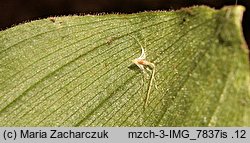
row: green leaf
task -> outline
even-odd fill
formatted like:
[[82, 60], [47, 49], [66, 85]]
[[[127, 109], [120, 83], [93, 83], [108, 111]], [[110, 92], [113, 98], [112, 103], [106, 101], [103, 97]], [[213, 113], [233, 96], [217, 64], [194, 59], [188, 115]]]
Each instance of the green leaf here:
[[[242, 34], [241, 21], [244, 7], [240, 6], [225, 7], [220, 10], [215, 10], [204, 6], [181, 9], [177, 11], [165, 12], [167, 11], [145, 12], [134, 14], [118, 14], [52, 17], [22, 24], [0, 32], [0, 126], [250, 126], [250, 98], [248, 50]], [[143, 45], [146, 51], [146, 60], [155, 64], [156, 69], [155, 80], [151, 86], [150, 97], [144, 110], [144, 105], [151, 74], [149, 67], [147, 74], [143, 74], [131, 61], [140, 56], [141, 52], [140, 46], [136, 39]]]

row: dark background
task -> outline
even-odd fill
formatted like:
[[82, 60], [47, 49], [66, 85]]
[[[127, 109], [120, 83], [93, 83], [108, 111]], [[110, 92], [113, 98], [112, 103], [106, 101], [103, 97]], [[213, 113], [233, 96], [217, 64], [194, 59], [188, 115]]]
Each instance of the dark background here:
[[[94, 14], [103, 12], [108, 13], [131, 13], [149, 10], [161, 10], [178, 9], [182, 7], [186, 7], [196, 5], [207, 5], [216, 8], [220, 8], [226, 5], [235, 5], [236, 0], [0, 0], [0, 29], [3, 30], [5, 29], [26, 21], [36, 20], [42, 18], [46, 18], [50, 16], [57, 16], [79, 14]], [[246, 11], [243, 18], [243, 27], [245, 38], [249, 46], [250, 42], [250, 0], [238, 0], [238, 4], [246, 7]]]

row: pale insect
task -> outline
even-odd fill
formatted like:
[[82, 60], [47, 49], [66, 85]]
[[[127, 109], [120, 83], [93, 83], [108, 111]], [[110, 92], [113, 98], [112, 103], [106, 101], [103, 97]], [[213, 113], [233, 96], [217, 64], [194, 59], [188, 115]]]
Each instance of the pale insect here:
[[[140, 68], [143, 73], [143, 74], [147, 74], [146, 70], [150, 70], [147, 68], [149, 67], [152, 71], [149, 84], [148, 85], [147, 93], [144, 105], [144, 109], [146, 107], [148, 103], [149, 97], [153, 82], [154, 79], [155, 81], [155, 64], [150, 62], [146, 60], [146, 54], [144, 49], [142, 45], [138, 39], [132, 36], [131, 37], [135, 39], [140, 46], [141, 48], [141, 53], [140, 57], [139, 57], [131, 61]], [[157, 89], [156, 85], [155, 86]]]

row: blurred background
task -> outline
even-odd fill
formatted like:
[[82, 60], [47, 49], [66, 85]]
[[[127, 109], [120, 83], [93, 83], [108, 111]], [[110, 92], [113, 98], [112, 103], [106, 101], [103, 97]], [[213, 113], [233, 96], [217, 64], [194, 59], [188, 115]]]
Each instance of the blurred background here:
[[[23, 22], [45, 18], [52, 16], [58, 16], [78, 14], [79, 15], [87, 14], [106, 13], [131, 13], [149, 10], [163, 10], [178, 9], [182, 7], [186, 7], [196, 5], [207, 5], [218, 9], [226, 5], [235, 5], [236, 0], [0, 0], [0, 30], [3, 30]], [[250, 0], [237, 0], [237, 3], [246, 7], [246, 11], [243, 18], [243, 24], [244, 36], [249, 46], [250, 42]]]

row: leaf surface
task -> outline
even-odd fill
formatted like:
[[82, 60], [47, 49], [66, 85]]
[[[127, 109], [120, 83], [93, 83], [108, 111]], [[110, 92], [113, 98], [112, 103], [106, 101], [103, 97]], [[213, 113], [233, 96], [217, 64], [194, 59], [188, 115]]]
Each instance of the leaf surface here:
[[[0, 32], [0, 126], [250, 126], [249, 64], [247, 47], [242, 34], [241, 20], [244, 9], [242, 6], [225, 7], [220, 10], [216, 10], [203, 6], [167, 12], [166, 11], [146, 12], [126, 15], [122, 14], [52, 17], [23, 24], [14, 27]], [[148, 104], [144, 110], [144, 104], [151, 74], [149, 70], [146, 76], [131, 61], [141, 55], [140, 45], [133, 37], [137, 39], [145, 48], [147, 61], [154, 63], [156, 67], [155, 81], [152, 86]]]

